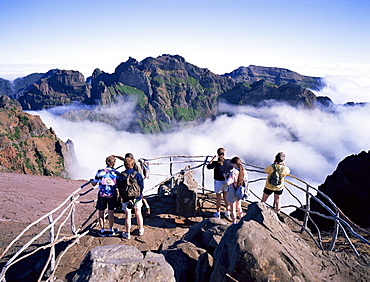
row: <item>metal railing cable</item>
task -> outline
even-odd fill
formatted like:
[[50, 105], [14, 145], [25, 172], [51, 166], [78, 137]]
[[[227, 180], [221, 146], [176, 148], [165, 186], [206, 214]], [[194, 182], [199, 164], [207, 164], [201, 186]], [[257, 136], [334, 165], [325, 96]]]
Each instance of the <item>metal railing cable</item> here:
[[[1, 260], [13, 245], [29, 230], [38, 223], [47, 218], [49, 219], [49, 225], [25, 244], [7, 261], [0, 274], [0, 281], [5, 282], [5, 276], [6, 272], [10, 267], [21, 260], [34, 254], [40, 250], [50, 248], [50, 252], [46, 263], [41, 273], [38, 281], [41, 281], [49, 266], [51, 273], [47, 281], [53, 277], [60, 261], [66, 252], [73, 246], [78, 243], [81, 238], [89, 233], [92, 226], [96, 224], [97, 220], [89, 227], [82, 228], [89, 222], [96, 211], [96, 208], [78, 228], [75, 227], [74, 216], [76, 204], [84, 204], [94, 202], [95, 200], [84, 201], [79, 199], [93, 191], [97, 186], [91, 188], [83, 192], [79, 192], [91, 182], [88, 181], [77, 189], [64, 201], [57, 207], [29, 225], [8, 245], [0, 256]], [[365, 233], [367, 232], [348, 219], [329, 197], [319, 190], [306, 182], [292, 175], [287, 176], [305, 185], [306, 189], [296, 184], [289, 180], [285, 179], [285, 188], [296, 202], [298, 202], [298, 205], [291, 204], [281, 207], [282, 209], [289, 208], [296, 208], [304, 213], [303, 225], [290, 216], [284, 213], [288, 217], [301, 228], [301, 232], [305, 231], [314, 242], [319, 249], [323, 250], [322, 241], [320, 231], [310, 214], [333, 220], [335, 224], [334, 233], [329, 248], [332, 252], [340, 229], [344, 236], [356, 254], [359, 254], [345, 230], [364, 243], [370, 245], [370, 242], [354, 231], [353, 227]], [[202, 168], [200, 185], [198, 185], [198, 190], [202, 194], [213, 193], [213, 190], [206, 189], [205, 184], [205, 166], [209, 163], [207, 159], [213, 156], [196, 156], [175, 155], [171, 156], [161, 156], [145, 160], [152, 166], [169, 165], [170, 174], [151, 173], [149, 175], [165, 177], [165, 179], [161, 181], [146, 191], [150, 191], [158, 188], [168, 182], [173, 181], [175, 177], [185, 172]], [[48, 230], [50, 230], [50, 243], [42, 246], [20, 257], [20, 255]], [[317, 201], [323, 208], [329, 212], [329, 215], [325, 215], [316, 211], [312, 211], [309, 204], [311, 199]], [[72, 235], [59, 238], [62, 228], [70, 217]], [[252, 164], [243, 163], [247, 171], [266, 175], [263, 168]], [[73, 240], [64, 250], [60, 252], [55, 260], [55, 246], [60, 243]], [[304, 192], [306, 196], [306, 206], [304, 206], [300, 199], [291, 191], [292, 187]], [[189, 165], [177, 172], [173, 174], [173, 165], [182, 163], [191, 164], [200, 163], [196, 165]], [[325, 198], [332, 205], [332, 209], [310, 192], [310, 189]], [[308, 227], [308, 221], [312, 223], [316, 230], [318, 238], [318, 242]], [[250, 184], [262, 181], [266, 181], [266, 176], [249, 180]], [[53, 214], [63, 208], [68, 202], [68, 204], [60, 213], [53, 221]], [[259, 196], [251, 189], [250, 190], [252, 195], [261, 201]], [[61, 220], [61, 222], [55, 235], [55, 224]], [[160, 162], [157, 160], [169, 158], [169, 161]], [[176, 160], [174, 159], [184, 158], [187, 160]], [[158, 195], [158, 192], [150, 195]]]

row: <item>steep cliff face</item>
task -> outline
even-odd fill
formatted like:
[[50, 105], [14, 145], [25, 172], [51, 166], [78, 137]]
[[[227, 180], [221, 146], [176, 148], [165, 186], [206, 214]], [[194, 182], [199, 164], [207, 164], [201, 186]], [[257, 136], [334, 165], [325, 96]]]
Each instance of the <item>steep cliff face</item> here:
[[169, 129], [173, 125], [177, 123], [185, 124], [195, 120], [202, 120], [210, 117], [215, 114], [215, 110], [218, 96], [235, 85], [234, 80], [214, 74], [207, 69], [203, 69], [186, 62], [181, 56], [176, 56], [164, 55], [157, 58], [147, 58], [143, 61], [139, 62], [132, 58], [118, 66], [113, 74], [104, 73], [98, 70], [95, 71], [92, 78], [92, 100], [98, 101], [102, 104], [107, 104], [117, 101], [118, 97], [124, 97], [124, 99], [133, 100], [137, 102], [136, 113], [138, 114], [136, 121], [145, 132], [156, 132]]
[[247, 67], [240, 67], [230, 73], [223, 74], [226, 77], [230, 77], [234, 79], [236, 83], [244, 83], [251, 84], [257, 81], [263, 80], [267, 83], [279, 86], [290, 83], [301, 85], [302, 87], [309, 88], [314, 90], [318, 90], [324, 86], [324, 85], [320, 77], [314, 77], [304, 76], [297, 73], [283, 68], [269, 67], [265, 67], [259, 66], [251, 65]]
[[[76, 71], [56, 70], [51, 70], [35, 82], [38, 76], [31, 75], [19, 82], [15, 81], [19, 90], [11, 97], [19, 100], [24, 110], [37, 110], [70, 104], [75, 101], [91, 105], [116, 105], [122, 102], [126, 105], [124, 110], [127, 112], [127, 102], [131, 102], [129, 111], [135, 114], [135, 118], [123, 119], [118, 129], [122, 129], [122, 123], [126, 123], [123, 128], [132, 132], [137, 131], [148, 133], [162, 132], [170, 130], [176, 126], [184, 126], [219, 115], [218, 106], [220, 99], [234, 105], [249, 105], [256, 106], [266, 100], [273, 100], [286, 102], [294, 106], [303, 108], [328, 107], [331, 101], [327, 100], [323, 103], [317, 103], [316, 97], [307, 87], [314, 89], [321, 87], [320, 78], [303, 76], [297, 73], [285, 69], [260, 67], [256, 66], [242, 67], [230, 73], [221, 76], [187, 62], [180, 55], [163, 55], [156, 58], [149, 57], [140, 62], [133, 58], [129, 58], [126, 62], [121, 63], [112, 74], [96, 69], [89, 80], [91, 85], [85, 82], [82, 74]], [[107, 122], [115, 127], [117, 123], [112, 118], [101, 113], [97, 114], [85, 109], [64, 114], [68, 119], [75, 120], [84, 119]], [[8, 85], [5, 80], [3, 89], [6, 90]], [[33, 83], [26, 88], [27, 81]]]
[[291, 105], [306, 108], [315, 108], [317, 104], [317, 100], [315, 94], [311, 91], [297, 84], [288, 83], [279, 87], [270, 85], [263, 80], [261, 80], [250, 84], [240, 83], [230, 90], [220, 95], [220, 99], [225, 101], [228, 103], [236, 105], [245, 105], [258, 106], [263, 102], [269, 100], [274, 100], [282, 102], [286, 102]]
[[28, 110], [37, 110], [71, 104], [73, 100], [82, 102], [90, 97], [90, 85], [86, 83], [83, 75], [79, 71], [65, 70], [52, 70], [42, 78], [26, 88], [24, 94], [18, 99], [21, 104], [23, 109]]
[[[344, 214], [352, 221], [361, 227], [370, 227], [370, 217], [368, 216], [370, 212], [370, 208], [369, 204], [370, 200], [370, 190], [368, 189], [370, 181], [370, 151], [367, 152], [363, 151], [356, 155], [352, 155], [347, 157], [339, 163], [333, 174], [328, 176], [323, 184], [318, 187], [319, 190], [329, 197]], [[330, 229], [333, 225], [333, 221], [315, 215], [311, 215], [316, 224], [323, 229]], [[311, 199], [310, 204], [312, 210], [316, 211], [329, 216], [331, 215], [315, 200]], [[332, 208], [332, 205], [319, 193], [318, 198], [329, 207]], [[303, 212], [296, 211], [291, 214], [299, 219], [303, 219]], [[312, 230], [316, 230], [313, 226], [311, 226]]]
[[65, 143], [58, 138], [52, 129], [48, 129], [38, 116], [34, 116], [23, 112], [18, 102], [12, 100], [4, 95], [0, 99], [0, 168], [17, 172], [36, 175], [54, 175], [68, 178], [69, 177], [64, 164], [64, 158], [67, 154], [67, 149]]

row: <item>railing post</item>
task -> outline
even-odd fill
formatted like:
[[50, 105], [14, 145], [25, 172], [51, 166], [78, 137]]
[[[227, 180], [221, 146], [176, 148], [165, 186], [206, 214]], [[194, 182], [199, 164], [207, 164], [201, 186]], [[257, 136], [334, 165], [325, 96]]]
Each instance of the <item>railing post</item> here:
[[303, 226], [301, 230], [302, 233], [304, 229], [307, 229], [308, 217], [309, 217], [310, 209], [310, 201], [309, 186], [310, 185], [306, 184], [306, 190], [307, 188], [306, 197], [306, 209], [303, 222]]
[[[54, 270], [55, 266], [55, 245], [52, 245], [51, 248], [50, 252], [51, 252], [50, 269], [51, 273]], [[52, 215], [49, 215], [48, 218], [49, 224], [51, 225], [50, 230], [50, 243], [53, 243], [54, 239], [54, 227]]]
[[[331, 242], [331, 243], [328, 250], [331, 251], [333, 251], [335, 244], [336, 241], [338, 236], [339, 228], [339, 223], [337, 219], [335, 219], [335, 224], [333, 236]], [[336, 216], [337, 217], [339, 217], [339, 212], [337, 209]]]
[[[76, 235], [76, 230], [74, 222], [75, 205], [75, 204], [72, 205], [71, 214], [71, 230], [74, 235]], [[71, 195], [70, 201], [72, 202], [74, 199], [73, 195], [72, 197]]]
[[[174, 158], [170, 157], [170, 175], [173, 176], [173, 159]], [[174, 186], [173, 179], [174, 181], [173, 177], [171, 177], [170, 182], [170, 187], [171, 192]]]
[[205, 167], [207, 163], [208, 157], [209, 156], [207, 156], [202, 167], [202, 193], [205, 194]]

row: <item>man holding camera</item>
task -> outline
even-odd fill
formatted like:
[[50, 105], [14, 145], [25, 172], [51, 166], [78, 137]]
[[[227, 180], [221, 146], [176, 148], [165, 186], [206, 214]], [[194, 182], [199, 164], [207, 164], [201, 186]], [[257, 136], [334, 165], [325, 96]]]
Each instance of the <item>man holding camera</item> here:
[[128, 157], [126, 157], [124, 161], [124, 165], [126, 169], [120, 176], [121, 183], [125, 182], [127, 177], [134, 177], [137, 183], [140, 187], [140, 195], [136, 198], [132, 200], [127, 201], [127, 199], [122, 198], [122, 209], [126, 214], [126, 218], [125, 222], [126, 232], [123, 232], [122, 235], [123, 238], [130, 239], [131, 221], [131, 217], [132, 209], [134, 209], [138, 227], [138, 235], [140, 236], [144, 234], [143, 222], [143, 218], [141, 213], [142, 203], [142, 195], [144, 188], [142, 175], [134, 170], [135, 159]]

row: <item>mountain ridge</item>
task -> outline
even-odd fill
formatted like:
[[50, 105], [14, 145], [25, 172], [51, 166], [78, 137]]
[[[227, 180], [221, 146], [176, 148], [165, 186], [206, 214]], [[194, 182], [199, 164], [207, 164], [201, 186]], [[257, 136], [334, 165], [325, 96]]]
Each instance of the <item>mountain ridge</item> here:
[[[131, 57], [126, 61], [118, 65], [113, 73], [107, 73], [96, 68], [91, 76], [86, 79], [80, 72], [68, 70], [51, 70], [42, 76], [28, 76], [23, 79], [19, 79], [17, 83], [26, 82], [31, 84], [26, 87], [23, 83], [11, 97], [19, 101], [24, 110], [39, 110], [64, 105], [68, 105], [77, 101], [83, 104], [97, 106], [110, 105], [129, 101], [135, 104], [133, 110], [136, 116], [134, 120], [127, 121], [127, 129], [132, 132], [156, 133], [169, 131], [179, 126], [183, 126], [213, 118], [221, 114], [218, 110], [218, 103], [222, 101], [236, 105], [248, 105], [257, 106], [267, 100], [275, 100], [288, 103], [295, 107], [314, 108], [321, 104], [312, 91], [307, 88], [318, 89], [323, 86], [321, 78], [303, 76], [287, 69], [262, 67], [252, 65], [248, 67], [241, 67], [231, 73], [220, 75], [213, 73], [206, 68], [201, 68], [188, 62], [182, 56], [165, 54], [156, 58], [148, 57], [140, 62]], [[97, 120], [97, 114], [75, 111], [65, 115], [72, 119], [83, 118], [93, 121]], [[0, 92], [9, 96], [9, 88], [4, 80]], [[98, 120], [109, 120], [109, 116], [102, 115]], [[330, 104], [330, 99], [325, 101]]]

